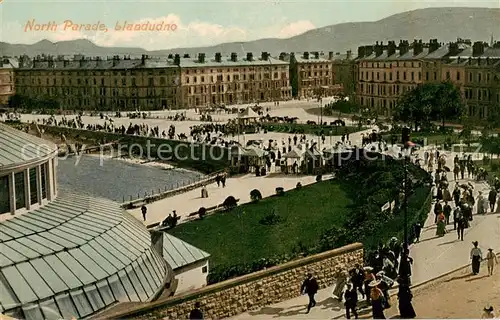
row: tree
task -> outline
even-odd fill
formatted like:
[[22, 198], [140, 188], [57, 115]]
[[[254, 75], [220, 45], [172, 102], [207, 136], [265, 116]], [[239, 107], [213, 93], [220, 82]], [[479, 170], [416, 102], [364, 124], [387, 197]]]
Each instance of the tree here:
[[442, 122], [443, 128], [446, 120], [457, 120], [462, 118], [465, 108], [461, 94], [458, 88], [452, 82], [444, 82], [440, 83], [431, 83], [421, 84], [402, 95], [397, 104], [394, 115], [394, 120], [399, 121], [410, 122], [414, 124], [416, 129], [419, 125], [427, 124], [431, 121], [438, 121]]

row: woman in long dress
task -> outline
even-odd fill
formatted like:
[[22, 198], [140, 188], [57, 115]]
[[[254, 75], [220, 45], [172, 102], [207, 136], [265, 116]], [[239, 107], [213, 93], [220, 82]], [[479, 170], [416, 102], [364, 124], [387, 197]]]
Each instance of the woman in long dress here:
[[370, 296], [372, 307], [372, 315], [373, 319], [386, 319], [384, 312], [384, 296], [382, 290], [378, 288], [380, 281], [373, 281], [368, 285], [371, 287], [370, 292]]
[[471, 251], [470, 256], [470, 257], [472, 261], [472, 271], [474, 275], [477, 275], [479, 273], [480, 269], [480, 263], [482, 259], [482, 252], [480, 248], [478, 248], [478, 243], [479, 242], [475, 241], [473, 243], [474, 246]]
[[416, 314], [411, 302], [413, 297], [410, 288], [407, 284], [403, 283], [399, 283], [398, 294], [398, 301], [399, 299], [398, 305], [401, 319], [412, 319], [416, 317]]
[[444, 236], [446, 233], [446, 227], [445, 218], [446, 220], [444, 213], [441, 211], [438, 216], [437, 219], [437, 226], [436, 235], [440, 237]]

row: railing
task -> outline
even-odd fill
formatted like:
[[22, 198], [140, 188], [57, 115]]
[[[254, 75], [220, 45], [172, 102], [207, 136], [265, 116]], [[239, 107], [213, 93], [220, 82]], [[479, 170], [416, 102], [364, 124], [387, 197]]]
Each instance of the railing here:
[[225, 171], [222, 170], [205, 176], [192, 179], [188, 179], [180, 182], [177, 182], [168, 186], [164, 186], [163, 190], [160, 188], [149, 190], [142, 193], [138, 192], [137, 197], [134, 195], [123, 196], [122, 200], [122, 207], [131, 208], [144, 204], [153, 202], [195, 189], [207, 184], [213, 183], [218, 175], [219, 175]]

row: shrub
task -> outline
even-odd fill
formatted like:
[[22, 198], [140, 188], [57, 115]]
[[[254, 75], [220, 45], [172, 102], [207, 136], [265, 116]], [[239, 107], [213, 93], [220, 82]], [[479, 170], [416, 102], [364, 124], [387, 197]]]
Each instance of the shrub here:
[[228, 196], [224, 201], [222, 205], [226, 210], [230, 210], [236, 207], [237, 205], [237, 200], [232, 196]]
[[296, 189], [298, 189], [302, 188], [302, 185], [299, 181], [296, 185]]
[[283, 187], [278, 187], [274, 190], [276, 191], [276, 195], [281, 196], [283, 196], [285, 192]]
[[250, 193], [250, 198], [252, 202], [257, 202], [261, 200], [262, 199], [262, 195], [260, 191], [257, 189], [253, 189]]
[[201, 207], [198, 211], [199, 218], [202, 219], [206, 214], [206, 209], [205, 207]]
[[275, 210], [272, 210], [271, 213], [268, 214], [258, 221], [258, 222], [264, 225], [275, 225], [283, 221], [283, 218], [277, 214], [276, 214]]

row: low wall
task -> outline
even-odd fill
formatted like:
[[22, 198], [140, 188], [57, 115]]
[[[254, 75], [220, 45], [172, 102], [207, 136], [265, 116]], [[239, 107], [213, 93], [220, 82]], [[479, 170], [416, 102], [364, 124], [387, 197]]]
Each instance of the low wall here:
[[137, 306], [111, 314], [100, 314], [99, 319], [131, 318], [136, 319], [186, 319], [193, 308], [195, 302], [200, 301], [205, 318], [217, 319], [234, 316], [248, 311], [294, 298], [300, 295], [300, 289], [306, 273], [311, 272], [317, 278], [320, 289], [333, 285], [337, 271], [351, 269], [356, 263], [363, 264], [363, 246], [359, 242], [346, 246], [319, 254], [299, 259], [277, 266], [233, 279], [222, 282], [180, 295]]
[[230, 149], [228, 148], [206, 144], [193, 143], [185, 141], [166, 139], [100, 131], [94, 131], [64, 127], [40, 125], [38, 126], [47, 134], [60, 137], [63, 133], [68, 140], [78, 140], [83, 142], [87, 141], [93, 145], [97, 145], [114, 141], [118, 141], [123, 148], [120, 152], [125, 154], [132, 149], [137, 152], [140, 149], [132, 147], [142, 146], [143, 150], [143, 156], [167, 159], [179, 166], [194, 169], [204, 173], [211, 173], [222, 170], [229, 167], [231, 159]]

